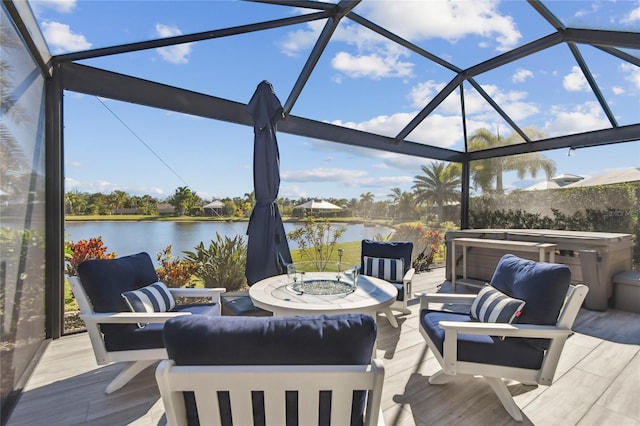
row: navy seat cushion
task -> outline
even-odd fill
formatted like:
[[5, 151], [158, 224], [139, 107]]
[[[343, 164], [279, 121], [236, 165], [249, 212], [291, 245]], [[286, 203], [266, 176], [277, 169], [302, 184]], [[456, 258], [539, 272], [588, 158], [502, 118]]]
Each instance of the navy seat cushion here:
[[[164, 348], [163, 332], [164, 324], [160, 323], [150, 323], [142, 328], [135, 326], [125, 330], [121, 330], [117, 333], [105, 334], [104, 338], [106, 347], [108, 351], [119, 351], [158, 348]], [[212, 303], [210, 304], [185, 304], [176, 306], [171, 312], [189, 312], [195, 315], [214, 316], [220, 315], [220, 308], [219, 304]]]
[[[136, 254], [115, 259], [96, 259], [88, 260], [78, 265], [78, 273], [84, 289], [93, 307], [95, 312], [131, 312], [121, 294], [121, 293], [143, 287], [158, 281], [154, 266], [150, 257], [146, 252]], [[129, 331], [138, 328], [136, 324], [109, 324], [100, 326], [102, 331], [105, 335], [117, 334], [123, 331]]]
[[[499, 337], [467, 334], [459, 334], [457, 348], [459, 361], [508, 366], [529, 369], [539, 369], [543, 360], [544, 352], [543, 348], [533, 345], [528, 339], [510, 338], [504, 340]], [[469, 315], [456, 313], [425, 310], [420, 312], [420, 324], [437, 347], [441, 355], [443, 354], [443, 347], [445, 331], [439, 327], [440, 321], [475, 322]]]
[[[402, 242], [384, 242], [365, 239], [361, 244], [361, 265], [360, 272], [364, 273], [364, 256], [382, 258], [402, 258], [404, 261], [404, 267], [403, 276], [412, 266], [412, 258], [413, 242], [408, 241]], [[404, 287], [403, 283], [394, 284], [398, 289], [397, 300], [402, 301], [404, 300]]]
[[490, 283], [494, 287], [511, 297], [525, 301], [525, 305], [517, 322], [523, 324], [552, 325], [557, 323], [558, 316], [564, 302], [571, 280], [571, 272], [569, 267], [561, 264], [537, 262], [532, 260], [523, 259], [511, 254], [506, 254], [499, 261]]
[[[377, 325], [371, 316], [360, 314], [343, 314], [308, 317], [212, 317], [194, 316], [173, 318], [165, 323], [164, 338], [169, 358], [179, 365], [361, 365], [370, 363], [377, 332]], [[351, 424], [362, 424], [366, 394], [358, 391], [354, 396]], [[287, 396], [287, 424], [295, 424], [297, 411], [296, 394], [289, 392]], [[193, 394], [185, 396], [190, 424], [198, 424]], [[321, 396], [321, 424], [327, 424], [329, 408], [327, 399]], [[257, 424], [264, 420], [260, 415], [259, 402], [254, 397], [254, 412], [257, 416]], [[223, 417], [223, 424], [229, 421], [228, 411]]]

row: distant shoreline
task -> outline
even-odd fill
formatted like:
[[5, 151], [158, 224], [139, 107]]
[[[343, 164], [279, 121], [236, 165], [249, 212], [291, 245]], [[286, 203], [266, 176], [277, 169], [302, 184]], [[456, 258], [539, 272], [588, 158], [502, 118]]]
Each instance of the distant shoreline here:
[[[249, 218], [241, 217], [204, 217], [153, 215], [65, 215], [65, 221], [70, 222], [89, 222], [108, 221], [119, 222], [123, 221], [136, 222], [158, 222], [162, 221], [171, 222], [249, 222]], [[363, 224], [366, 226], [378, 226], [393, 227], [394, 224], [392, 220], [369, 219], [357, 217], [325, 217], [330, 221], [334, 223], [355, 224]], [[304, 222], [304, 218], [290, 217], [283, 217], [283, 222], [292, 223]]]

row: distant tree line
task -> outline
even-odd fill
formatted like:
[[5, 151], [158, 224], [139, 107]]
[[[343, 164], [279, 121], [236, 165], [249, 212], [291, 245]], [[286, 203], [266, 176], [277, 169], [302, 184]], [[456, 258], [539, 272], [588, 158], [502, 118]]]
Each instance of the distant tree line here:
[[[373, 219], [392, 219], [404, 221], [419, 220], [426, 222], [458, 221], [459, 215], [459, 205], [461, 194], [461, 164], [434, 161], [421, 167], [422, 174], [414, 176], [412, 191], [403, 191], [397, 187], [391, 188], [386, 200], [376, 201], [373, 192], [364, 192], [357, 198], [326, 198], [325, 200], [343, 208], [339, 213], [331, 212], [330, 216], [359, 217]], [[136, 214], [147, 215], [170, 214], [181, 216], [201, 216], [207, 214], [202, 207], [213, 200], [204, 200], [187, 186], [177, 187], [174, 194], [162, 201], [148, 195], [132, 196], [122, 191], [115, 191], [110, 194], [70, 192], [65, 194], [65, 208], [68, 215], [103, 215]], [[476, 161], [471, 164], [471, 186], [484, 194], [504, 194], [503, 173], [514, 170], [520, 179], [528, 175], [535, 177], [542, 170], [549, 179], [556, 171], [555, 163], [538, 152]], [[485, 129], [479, 129], [469, 137], [469, 150], [480, 150], [521, 143], [523, 139], [515, 132], [505, 139]], [[242, 197], [222, 198], [223, 207], [217, 213], [225, 217], [249, 217], [255, 203], [255, 193], [249, 192]], [[277, 201], [282, 216], [293, 216], [295, 207], [315, 198], [302, 197], [296, 200], [281, 197]], [[542, 137], [541, 133], [534, 129], [523, 129], [531, 141]], [[163, 204], [170, 207], [168, 212], [160, 208]]]

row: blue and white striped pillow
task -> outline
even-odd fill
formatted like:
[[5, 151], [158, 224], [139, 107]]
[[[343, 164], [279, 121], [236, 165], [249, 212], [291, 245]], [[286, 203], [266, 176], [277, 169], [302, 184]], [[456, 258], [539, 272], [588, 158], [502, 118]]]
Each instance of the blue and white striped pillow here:
[[470, 316], [482, 322], [495, 323], [506, 323], [511, 324], [520, 314], [526, 302], [519, 299], [515, 299], [510, 297], [491, 286], [485, 286], [478, 293], [471, 307]]
[[390, 282], [400, 283], [403, 281], [404, 271], [404, 261], [402, 258], [396, 259], [384, 258], [380, 258], [364, 256], [364, 275], [380, 278]]
[[121, 294], [132, 312], [166, 312], [172, 310], [176, 305], [175, 300], [169, 290], [164, 283], [160, 281], [137, 290], [124, 292]]

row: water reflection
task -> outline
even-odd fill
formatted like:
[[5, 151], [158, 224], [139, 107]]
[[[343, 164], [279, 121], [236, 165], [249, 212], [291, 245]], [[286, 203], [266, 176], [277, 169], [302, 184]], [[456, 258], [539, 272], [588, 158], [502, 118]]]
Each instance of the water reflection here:
[[[206, 244], [216, 238], [216, 233], [232, 238], [239, 234], [246, 240], [246, 233], [248, 222], [101, 222], [69, 222], [65, 223], [65, 240], [75, 241], [100, 236], [110, 252], [114, 251], [120, 255], [126, 255], [145, 251], [149, 253], [155, 262], [157, 253], [161, 252], [167, 245], [172, 244], [172, 251], [175, 256], [182, 256], [182, 252], [186, 250], [190, 251], [202, 241]], [[338, 242], [357, 241], [367, 238], [374, 238], [376, 234], [387, 235], [392, 232], [392, 228], [382, 227], [370, 227], [359, 224], [347, 224], [347, 230]], [[290, 232], [302, 226], [301, 224], [284, 223], [285, 232]], [[290, 249], [298, 248], [295, 242], [289, 241]]]

